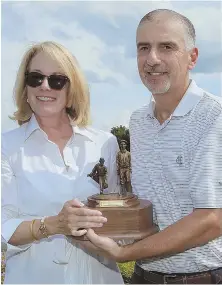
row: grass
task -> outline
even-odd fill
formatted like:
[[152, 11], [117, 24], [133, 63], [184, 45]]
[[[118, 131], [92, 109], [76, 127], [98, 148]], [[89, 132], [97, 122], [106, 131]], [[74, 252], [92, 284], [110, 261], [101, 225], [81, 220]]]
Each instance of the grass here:
[[123, 277], [125, 283], [129, 283], [134, 270], [135, 261], [134, 263], [134, 261], [130, 262], [122, 263], [118, 263], [118, 266]]
[[5, 255], [3, 251], [1, 254], [1, 283], [2, 285], [4, 281], [5, 271]]

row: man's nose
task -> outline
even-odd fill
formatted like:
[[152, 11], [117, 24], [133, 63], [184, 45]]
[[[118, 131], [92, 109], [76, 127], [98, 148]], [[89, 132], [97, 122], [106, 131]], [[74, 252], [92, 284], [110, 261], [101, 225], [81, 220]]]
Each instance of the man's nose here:
[[149, 66], [152, 66], [157, 65], [161, 63], [161, 59], [160, 58], [157, 50], [153, 49], [151, 49], [151, 50], [147, 56], [147, 57], [146, 61]]
[[40, 87], [42, 91], [43, 90], [50, 90], [51, 89], [48, 82], [48, 78], [46, 77], [45, 77]]

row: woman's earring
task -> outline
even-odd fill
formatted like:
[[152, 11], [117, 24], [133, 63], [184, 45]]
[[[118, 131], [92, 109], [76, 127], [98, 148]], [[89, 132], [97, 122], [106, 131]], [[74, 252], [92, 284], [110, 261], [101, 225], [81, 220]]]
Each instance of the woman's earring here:
[[29, 103], [28, 97], [27, 99], [27, 103]]

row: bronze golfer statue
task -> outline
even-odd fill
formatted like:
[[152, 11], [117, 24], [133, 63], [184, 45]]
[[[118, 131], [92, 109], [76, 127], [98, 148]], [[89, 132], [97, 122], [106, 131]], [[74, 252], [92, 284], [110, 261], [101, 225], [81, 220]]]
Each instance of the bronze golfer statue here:
[[104, 158], [100, 158], [99, 163], [96, 164], [93, 169], [91, 173], [86, 176], [88, 176], [92, 178], [92, 179], [98, 183], [99, 183], [100, 189], [100, 194], [103, 194], [103, 190], [107, 188], [108, 187], [107, 180], [107, 169], [105, 165], [104, 164], [105, 161]]
[[121, 188], [121, 195], [124, 196], [128, 193], [132, 193], [131, 178], [131, 156], [130, 152], [126, 150], [127, 143], [125, 140], [121, 140], [120, 143], [120, 150], [117, 154], [116, 159], [117, 170], [117, 174], [119, 177], [120, 184]]

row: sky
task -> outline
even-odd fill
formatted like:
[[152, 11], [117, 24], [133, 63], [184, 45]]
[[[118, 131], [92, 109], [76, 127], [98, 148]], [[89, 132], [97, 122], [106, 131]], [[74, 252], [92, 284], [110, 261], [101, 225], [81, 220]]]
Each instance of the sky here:
[[222, 96], [221, 86], [222, 72], [222, 6], [221, 1], [114, 1], [30, 1], [4, 1], [2, 5], [1, 66], [2, 70], [1, 81], [1, 106], [2, 132], [18, 126], [7, 117], [13, 114], [15, 107], [13, 97], [13, 88], [18, 67], [25, 51], [33, 44], [41, 41], [52, 40], [58, 42], [68, 48], [77, 59], [89, 83], [91, 100], [92, 126], [108, 131], [114, 126], [123, 125], [128, 126], [130, 114], [136, 109], [150, 101], [150, 93], [142, 84], [138, 74], [136, 56], [136, 28], [141, 18], [151, 10], [159, 8], [166, 8], [174, 10], [188, 17], [193, 23], [196, 29], [197, 39], [197, 46], [199, 50], [199, 57], [197, 65], [190, 76], [203, 88], [217, 96]]

